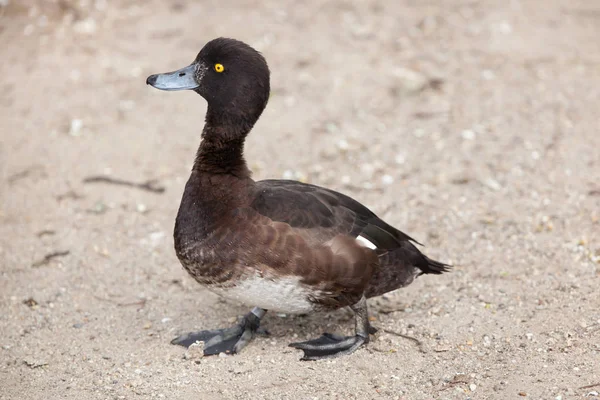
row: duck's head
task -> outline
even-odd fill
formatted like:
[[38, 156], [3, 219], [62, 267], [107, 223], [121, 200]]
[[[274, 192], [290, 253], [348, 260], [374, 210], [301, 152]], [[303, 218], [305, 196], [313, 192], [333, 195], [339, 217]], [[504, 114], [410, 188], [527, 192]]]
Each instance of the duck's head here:
[[241, 118], [252, 125], [258, 118], [266, 106], [270, 92], [269, 69], [263, 56], [247, 44], [237, 40], [225, 38], [217, 38], [207, 43], [202, 49], [192, 64], [176, 71], [152, 75], [147, 78], [146, 83], [158, 89], [170, 91], [181, 90], [193, 90], [205, 98], [208, 103], [208, 118], [213, 118], [229, 120]]

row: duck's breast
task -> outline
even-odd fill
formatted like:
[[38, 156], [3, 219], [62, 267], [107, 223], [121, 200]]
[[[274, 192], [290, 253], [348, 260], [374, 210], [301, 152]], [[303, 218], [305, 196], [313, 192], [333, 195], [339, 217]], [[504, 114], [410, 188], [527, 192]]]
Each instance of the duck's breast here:
[[307, 313], [316, 309], [316, 304], [310, 300], [318, 298], [322, 295], [322, 291], [304, 284], [300, 282], [300, 278], [291, 276], [265, 277], [257, 273], [246, 277], [240, 278], [236, 283], [230, 282], [229, 284], [220, 286], [207, 286], [210, 290], [226, 298], [243, 303], [249, 306], [256, 306], [268, 310], [293, 314]]

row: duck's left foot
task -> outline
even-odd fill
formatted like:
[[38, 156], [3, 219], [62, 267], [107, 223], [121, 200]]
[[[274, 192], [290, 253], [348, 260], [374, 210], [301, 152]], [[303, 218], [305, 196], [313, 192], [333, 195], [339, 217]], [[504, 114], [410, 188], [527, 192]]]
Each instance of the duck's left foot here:
[[308, 341], [288, 344], [292, 347], [303, 350], [304, 355], [300, 360], [315, 360], [339, 357], [339, 356], [351, 354], [363, 344], [368, 342], [368, 337], [364, 337], [359, 334], [352, 336], [342, 336], [328, 333], [324, 333], [321, 337]]
[[204, 342], [204, 356], [215, 355], [221, 353], [232, 354], [239, 353], [253, 338], [258, 333], [262, 333], [267, 334], [267, 331], [259, 329], [260, 320], [266, 311], [257, 307], [255, 307], [250, 313], [246, 314], [238, 325], [230, 328], [200, 331], [201, 332], [193, 332], [182, 335], [172, 340], [172, 344], [188, 347], [198, 341]]

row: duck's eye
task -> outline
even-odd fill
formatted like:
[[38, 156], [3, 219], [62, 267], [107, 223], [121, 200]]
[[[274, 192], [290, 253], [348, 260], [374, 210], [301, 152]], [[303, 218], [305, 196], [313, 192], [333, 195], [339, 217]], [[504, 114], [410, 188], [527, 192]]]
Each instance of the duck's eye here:
[[224, 66], [222, 64], [218, 63], [214, 65], [214, 68], [216, 72], [221, 73], [224, 71]]

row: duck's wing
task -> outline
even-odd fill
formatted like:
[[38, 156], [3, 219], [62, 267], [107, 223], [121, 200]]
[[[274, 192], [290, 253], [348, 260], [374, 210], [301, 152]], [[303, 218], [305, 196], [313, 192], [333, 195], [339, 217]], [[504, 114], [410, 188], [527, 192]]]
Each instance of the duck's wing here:
[[391, 226], [379, 218], [369, 209], [357, 201], [345, 195], [335, 191], [317, 186], [289, 180], [265, 180], [257, 182], [251, 207], [259, 213], [275, 221], [284, 222], [301, 232], [310, 240], [321, 243], [341, 234], [363, 241], [365, 239], [370, 243], [366, 244], [380, 254], [397, 248], [403, 243], [411, 241], [418, 243], [411, 237]]
[[349, 197], [335, 191], [313, 185], [284, 180], [257, 181], [248, 207], [250, 227], [257, 254], [253, 259], [265, 259], [265, 265], [282, 265], [277, 271], [287, 271], [313, 284], [325, 282], [326, 291], [332, 295], [318, 299], [321, 304], [346, 305], [358, 301], [363, 293], [370, 295], [379, 294], [403, 286], [413, 279], [415, 268], [425, 273], [440, 273], [445, 271], [445, 265], [429, 259], [414, 246], [412, 238], [381, 220], [365, 206]]

